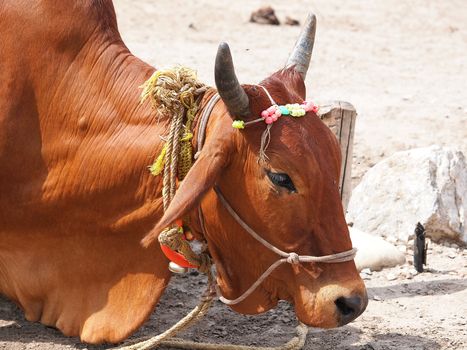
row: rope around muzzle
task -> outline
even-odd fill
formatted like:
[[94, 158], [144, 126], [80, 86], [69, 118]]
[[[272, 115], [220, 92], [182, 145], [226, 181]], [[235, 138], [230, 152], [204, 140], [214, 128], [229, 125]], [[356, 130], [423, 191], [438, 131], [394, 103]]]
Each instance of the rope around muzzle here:
[[276, 261], [241, 295], [235, 299], [227, 299], [223, 296], [219, 296], [219, 300], [228, 305], [234, 305], [239, 303], [246, 299], [277, 267], [285, 263], [296, 265], [303, 263], [311, 262], [315, 263], [319, 262], [324, 263], [339, 263], [353, 260], [358, 250], [355, 248], [339, 253], [323, 256], [311, 256], [299, 255], [294, 252], [285, 252], [270, 243], [260, 236], [244, 221], [241, 218], [232, 207], [226, 199], [217, 185], [213, 188], [223, 206], [239, 225], [253, 237], [267, 248], [283, 258]]

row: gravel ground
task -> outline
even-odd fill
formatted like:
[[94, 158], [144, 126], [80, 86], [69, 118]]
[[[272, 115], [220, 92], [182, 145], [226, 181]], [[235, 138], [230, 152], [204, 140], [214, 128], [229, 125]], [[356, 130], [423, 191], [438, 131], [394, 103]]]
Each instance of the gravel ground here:
[[[347, 326], [331, 330], [311, 329], [304, 349], [320, 349], [324, 350], [339, 349], [379, 349], [467, 349], [467, 251], [431, 243], [428, 255], [428, 268], [426, 272], [412, 276], [410, 264], [368, 274], [362, 273], [368, 288], [370, 301], [367, 309], [361, 317]], [[282, 302], [277, 308], [259, 316], [245, 316], [235, 313], [219, 302], [215, 303], [203, 321], [180, 335], [189, 340], [253, 345], [272, 346], [287, 342], [295, 333], [296, 320], [291, 305]], [[66, 338], [57, 330], [25, 321], [21, 311], [5, 299], [0, 299], [0, 349], [51, 349], [55, 350], [70, 349], [111, 349], [113, 345], [88, 346], [81, 344], [77, 338]], [[130, 340], [155, 335], [169, 327], [193, 308], [205, 287], [205, 279], [195, 272], [174, 277], [157, 310], [146, 324]], [[407, 250], [407, 260], [411, 262], [412, 250]]]

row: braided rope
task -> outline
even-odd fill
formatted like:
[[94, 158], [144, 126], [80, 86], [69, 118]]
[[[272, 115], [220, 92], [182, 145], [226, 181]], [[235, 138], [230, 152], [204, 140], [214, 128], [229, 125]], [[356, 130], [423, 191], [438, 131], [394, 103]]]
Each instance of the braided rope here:
[[285, 344], [279, 346], [271, 347], [263, 347], [228, 344], [199, 343], [188, 341], [182, 340], [184, 339], [174, 338], [162, 342], [161, 345], [168, 346], [175, 348], [181, 349], [206, 350], [295, 350], [302, 349], [304, 345], [306, 340], [306, 336], [308, 332], [308, 327], [301, 322], [296, 328], [297, 335]]
[[192, 311], [170, 328], [164, 332], [158, 335], [142, 341], [117, 348], [119, 350], [143, 350], [152, 349], [159, 345], [174, 346], [165, 343], [168, 342], [176, 342], [182, 346], [186, 342], [182, 339], [174, 338], [170, 341], [166, 341], [166, 339], [170, 338], [204, 317], [208, 311], [216, 295], [214, 286], [215, 284], [214, 278], [212, 274], [208, 274], [208, 286], [200, 302]]

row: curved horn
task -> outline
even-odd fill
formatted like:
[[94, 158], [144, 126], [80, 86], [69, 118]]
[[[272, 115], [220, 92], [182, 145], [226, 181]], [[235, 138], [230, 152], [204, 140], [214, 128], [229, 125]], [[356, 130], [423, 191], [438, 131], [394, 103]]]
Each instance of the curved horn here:
[[223, 42], [219, 46], [216, 57], [215, 66], [215, 82], [219, 94], [226, 105], [228, 110], [232, 116], [244, 117], [250, 114], [249, 107], [249, 100], [247, 95], [239, 83], [235, 73], [234, 67], [230, 50], [228, 44]]
[[289, 66], [295, 65], [295, 70], [301, 74], [303, 80], [305, 80], [311, 57], [314, 43], [316, 27], [316, 17], [314, 14], [310, 13], [307, 18], [305, 24], [303, 28], [292, 52], [287, 62], [286, 67], [291, 67]]

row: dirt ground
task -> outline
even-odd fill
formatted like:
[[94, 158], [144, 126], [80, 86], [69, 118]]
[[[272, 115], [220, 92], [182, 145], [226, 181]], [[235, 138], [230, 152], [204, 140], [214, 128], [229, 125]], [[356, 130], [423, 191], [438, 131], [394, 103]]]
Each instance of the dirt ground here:
[[[308, 11], [313, 11], [318, 17], [317, 37], [311, 67], [307, 77], [308, 96], [318, 101], [345, 100], [354, 104], [359, 114], [355, 137], [353, 179], [355, 185], [372, 165], [397, 151], [436, 144], [452, 146], [467, 154], [467, 5], [464, 0], [395, 0], [364, 2], [356, 0], [340, 1], [317, 0], [313, 1], [200, 0], [193, 2], [178, 0], [143, 1], [115, 0], [121, 34], [133, 53], [159, 68], [182, 64], [198, 69], [200, 78], [209, 84], [213, 84], [213, 64], [218, 42], [227, 41], [231, 47], [240, 82], [255, 83], [282, 66], [299, 32], [299, 27], [256, 25], [248, 22], [250, 12], [265, 4], [273, 5], [280, 20], [288, 16], [303, 21]], [[332, 330], [311, 330], [304, 349], [467, 349], [467, 251], [455, 246], [431, 243], [428, 255], [428, 271], [412, 277], [405, 273], [409, 265], [363, 275], [371, 298], [367, 310], [359, 319], [344, 327]], [[291, 307], [283, 302], [277, 309], [260, 316], [244, 316], [236, 314], [217, 301], [202, 323], [182, 335], [193, 340], [256, 345], [277, 345], [287, 341], [294, 333], [295, 319]], [[12, 303], [0, 297], [0, 349], [105, 349], [112, 346], [86, 346], [77, 339], [64, 337], [59, 331], [25, 321], [23, 315]], [[193, 306], [204, 287], [204, 278], [193, 273], [174, 277], [156, 312], [135, 337], [147, 336], [167, 328], [181, 317]], [[407, 249], [407, 260], [411, 260], [411, 250]]]

